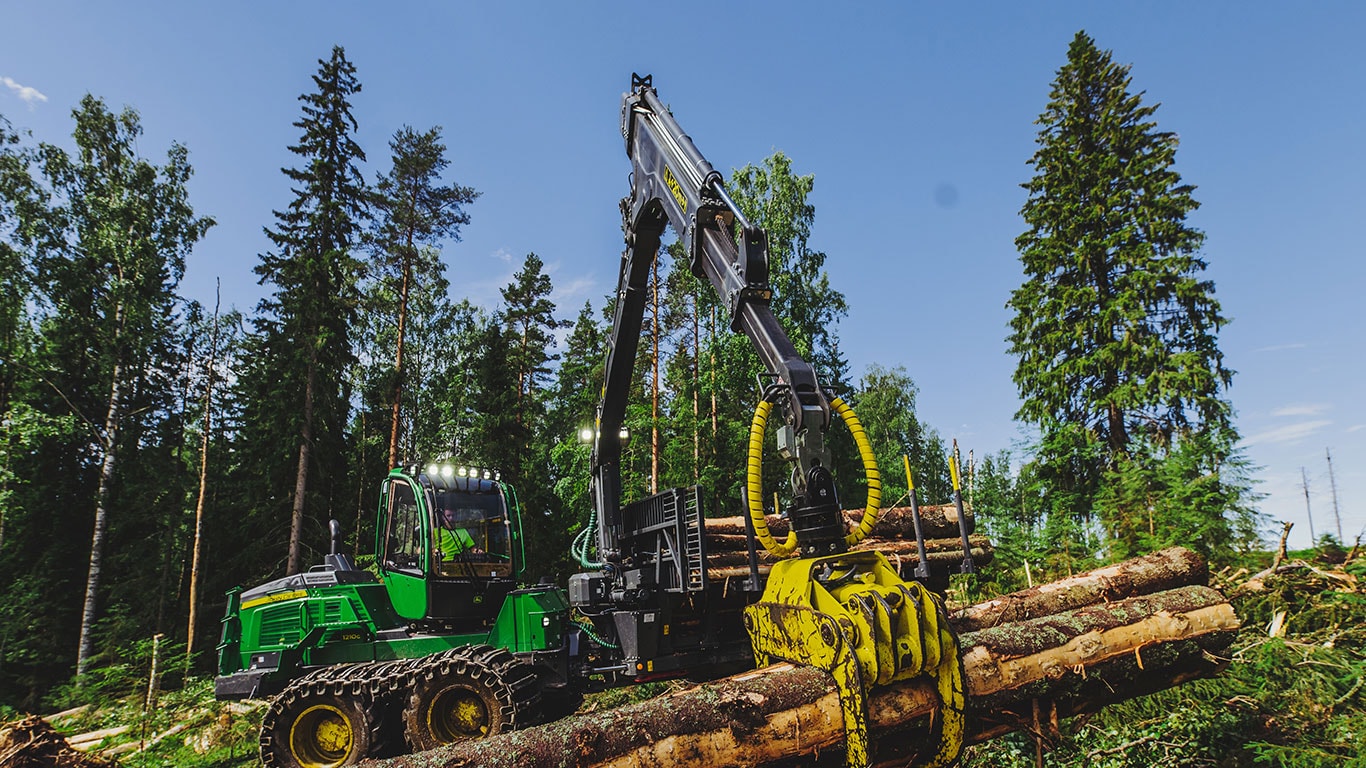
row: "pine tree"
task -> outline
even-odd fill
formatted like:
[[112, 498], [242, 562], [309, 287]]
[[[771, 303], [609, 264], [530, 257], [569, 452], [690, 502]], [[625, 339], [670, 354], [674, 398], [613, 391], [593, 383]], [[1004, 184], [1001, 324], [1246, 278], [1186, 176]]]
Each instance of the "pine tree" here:
[[392, 168], [376, 185], [375, 201], [377, 209], [375, 258], [379, 280], [389, 284], [384, 294], [392, 297], [391, 306], [385, 307], [395, 324], [388, 462], [389, 467], [399, 466], [400, 417], [405, 381], [405, 344], [410, 296], [416, 285], [439, 277], [442, 268], [435, 245], [443, 240], [459, 241], [459, 228], [470, 220], [463, 207], [474, 201], [478, 195], [471, 187], [439, 184], [441, 172], [449, 165], [439, 126], [420, 133], [405, 125], [391, 140]]
[[[1207, 264], [1197, 255], [1205, 236], [1186, 221], [1199, 204], [1173, 167], [1178, 140], [1175, 134], [1158, 130], [1153, 117], [1157, 108], [1132, 91], [1129, 67], [1117, 64], [1082, 31], [1070, 45], [1067, 63], [1057, 72], [1031, 162], [1035, 170], [1021, 214], [1030, 228], [1016, 240], [1027, 280], [1009, 299], [1015, 315], [1009, 340], [1019, 360], [1014, 377], [1024, 402], [1018, 416], [1041, 427], [1038, 476], [1052, 488], [1056, 513], [1084, 516], [1099, 510], [1115, 540], [1136, 510], [1134, 497], [1103, 493], [1119, 471], [1163, 462], [1175, 452], [1199, 447], [1201, 472], [1227, 470], [1236, 436], [1224, 392], [1232, 376], [1217, 345], [1216, 333], [1225, 322], [1211, 282], [1201, 276]], [[1219, 521], [1228, 508], [1216, 503], [1203, 506], [1197, 514]], [[1097, 510], [1097, 498], [1113, 502]]]
[[[301, 158], [301, 167], [282, 170], [294, 185], [295, 197], [284, 211], [275, 211], [276, 226], [266, 232], [276, 250], [261, 255], [256, 271], [261, 283], [275, 288], [258, 306], [252, 364], [244, 383], [249, 404], [244, 421], [251, 435], [255, 481], [261, 485], [259, 503], [270, 514], [278, 514], [281, 503], [288, 499], [289, 538], [286, 571], [293, 574], [302, 568], [304, 525], [308, 511], [324, 514], [342, 502], [346, 452], [344, 431], [349, 411], [346, 371], [354, 361], [351, 336], [358, 300], [358, 277], [361, 266], [353, 252], [368, 214], [368, 192], [357, 166], [366, 156], [353, 138], [358, 126], [351, 112], [351, 98], [362, 89], [352, 65], [339, 45], [313, 76], [316, 91], [302, 95], [303, 115], [294, 125], [301, 130], [301, 139], [289, 150]], [[292, 478], [278, 470], [293, 465]], [[312, 475], [320, 475], [322, 482], [309, 483]]]

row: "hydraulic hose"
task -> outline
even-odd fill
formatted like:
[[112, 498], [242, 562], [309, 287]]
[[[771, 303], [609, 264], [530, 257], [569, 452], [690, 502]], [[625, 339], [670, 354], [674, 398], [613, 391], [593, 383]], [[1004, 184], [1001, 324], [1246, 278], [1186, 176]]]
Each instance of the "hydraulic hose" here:
[[869, 535], [878, 518], [881, 500], [881, 486], [880, 475], [872, 449], [866, 433], [854, 411], [840, 397], [834, 397], [831, 401], [831, 406], [843, 420], [853, 436], [864, 467], [867, 489], [866, 507], [857, 527], [846, 536], [845, 541], [847, 545], [852, 546], [860, 542]]
[[[775, 540], [769, 530], [763, 510], [762, 461], [766, 423], [773, 404], [767, 400], [761, 400], [757, 405], [751, 425], [748, 449], [746, 486], [749, 511], [756, 537], [766, 550], [775, 556], [784, 557], [796, 551], [798, 545], [795, 531], [790, 530], [785, 541], [780, 543]], [[864, 467], [867, 489], [866, 505], [858, 525], [845, 538], [846, 545], [853, 546], [868, 536], [876, 522], [881, 501], [881, 482], [874, 455], [866, 433], [852, 408], [837, 396], [831, 400], [831, 405], [852, 433]]]
[[796, 531], [790, 530], [785, 541], [780, 544], [774, 539], [769, 530], [763, 509], [762, 466], [763, 448], [767, 418], [773, 404], [766, 400], [760, 400], [758, 404], [751, 424], [747, 464], [747, 497], [750, 516], [756, 537], [768, 552], [780, 557], [788, 556], [797, 549]]

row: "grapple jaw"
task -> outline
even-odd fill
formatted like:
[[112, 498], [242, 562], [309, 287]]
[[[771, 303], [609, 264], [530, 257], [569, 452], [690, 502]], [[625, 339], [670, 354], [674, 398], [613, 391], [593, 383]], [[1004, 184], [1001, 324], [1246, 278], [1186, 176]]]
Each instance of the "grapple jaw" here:
[[882, 554], [871, 551], [857, 551], [832, 556], [783, 560], [772, 567], [762, 600], [746, 609], [745, 621], [758, 664], [765, 665], [778, 659], [828, 670], [837, 684], [846, 732], [846, 764], [852, 768], [863, 768], [869, 764], [867, 729], [867, 696], [872, 687], [921, 676], [933, 679], [940, 699], [940, 715], [934, 720], [939, 742], [932, 756], [920, 764], [934, 768], [950, 765], [957, 759], [963, 746], [965, 695], [963, 667], [941, 598], [916, 582], [903, 582]]

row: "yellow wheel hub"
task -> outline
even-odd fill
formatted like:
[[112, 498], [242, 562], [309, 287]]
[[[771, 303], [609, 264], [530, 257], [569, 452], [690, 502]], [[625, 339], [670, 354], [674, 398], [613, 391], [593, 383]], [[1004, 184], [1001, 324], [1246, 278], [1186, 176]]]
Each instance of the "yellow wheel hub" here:
[[289, 747], [296, 761], [304, 768], [333, 768], [344, 764], [351, 755], [354, 742], [351, 724], [341, 710], [329, 704], [316, 704], [303, 711], [295, 721], [290, 730]]
[[433, 700], [427, 716], [429, 729], [442, 741], [447, 743], [485, 736], [490, 732], [490, 720], [489, 711], [484, 701], [473, 691], [462, 689], [453, 689], [445, 692]]

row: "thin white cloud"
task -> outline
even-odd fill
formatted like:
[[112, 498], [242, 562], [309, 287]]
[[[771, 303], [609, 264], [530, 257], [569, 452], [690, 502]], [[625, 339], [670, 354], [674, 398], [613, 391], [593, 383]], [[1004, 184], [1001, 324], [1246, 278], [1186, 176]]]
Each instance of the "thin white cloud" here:
[[36, 89], [28, 86], [23, 85], [6, 76], [0, 76], [0, 84], [2, 84], [12, 91], [23, 101], [28, 104], [30, 110], [34, 109], [37, 102], [44, 102], [48, 101], [48, 97]]
[[591, 296], [596, 289], [596, 281], [587, 277], [579, 277], [563, 285], [555, 286], [553, 300], [562, 311], [571, 311], [576, 314], [583, 298]]
[[1287, 343], [1289, 344], [1274, 345], [1255, 349], [1254, 352], [1273, 352], [1303, 349], [1309, 346], [1305, 343]]
[[1313, 404], [1299, 404], [1291, 405], [1276, 409], [1272, 411], [1271, 415], [1277, 417], [1296, 417], [1315, 416], [1321, 414], [1328, 408], [1328, 404], [1317, 403]]
[[1354, 433], [1361, 430], [1366, 429], [1366, 424], [1357, 424], [1349, 427], [1345, 430], [1348, 433]]
[[1299, 441], [1321, 430], [1332, 423], [1330, 420], [1313, 420], [1284, 426], [1258, 433], [1245, 439], [1245, 445], [1288, 443]]

